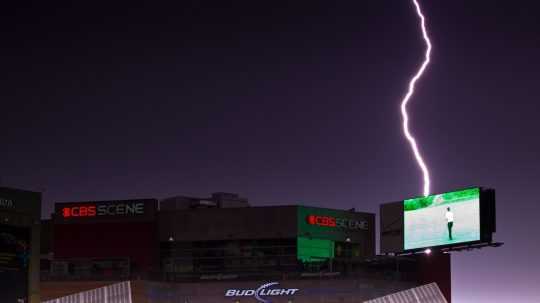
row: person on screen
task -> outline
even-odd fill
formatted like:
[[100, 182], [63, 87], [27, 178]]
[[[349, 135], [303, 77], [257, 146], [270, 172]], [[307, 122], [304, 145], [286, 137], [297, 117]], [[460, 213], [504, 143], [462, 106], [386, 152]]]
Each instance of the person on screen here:
[[446, 215], [445, 215], [447, 222], [447, 226], [448, 230], [449, 240], [452, 240], [452, 230], [454, 218], [454, 216], [450, 208], [451, 207], [447, 207]]

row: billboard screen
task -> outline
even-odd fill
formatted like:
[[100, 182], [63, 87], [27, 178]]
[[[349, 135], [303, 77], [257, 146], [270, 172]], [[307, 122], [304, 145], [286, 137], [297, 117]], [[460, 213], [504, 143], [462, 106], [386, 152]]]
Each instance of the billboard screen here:
[[462, 190], [412, 199], [403, 200], [404, 226], [404, 250], [410, 250], [430, 247], [451, 245], [459, 243], [472, 242], [481, 240], [480, 197], [480, 188], [472, 188]]

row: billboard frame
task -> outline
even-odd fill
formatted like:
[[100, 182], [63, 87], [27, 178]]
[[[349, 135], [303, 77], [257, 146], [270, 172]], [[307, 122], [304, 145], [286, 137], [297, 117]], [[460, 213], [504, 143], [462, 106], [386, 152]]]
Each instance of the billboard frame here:
[[[432, 246], [428, 246], [408, 249], [405, 249], [405, 231], [404, 218], [405, 214], [404, 207], [404, 201], [417, 198], [422, 198], [422, 196], [413, 197], [394, 202], [387, 203], [380, 205], [380, 247], [381, 253], [408, 254], [423, 252], [428, 249], [439, 251], [449, 251], [453, 248], [478, 247], [493, 246], [493, 234], [496, 230], [495, 189], [478, 186], [467, 187], [435, 194], [433, 195], [442, 194], [477, 188], [479, 189], [479, 209], [480, 239], [478, 240]], [[396, 213], [400, 208], [400, 213], [399, 218], [395, 217], [394, 226], [383, 226], [384, 219], [383, 216], [387, 212], [386, 207], [390, 208], [394, 208], [393, 212]], [[394, 245], [382, 245], [390, 233], [394, 235], [400, 233], [399, 245], [395, 241]], [[395, 223], [399, 223], [402, 225], [396, 228]], [[397, 246], [401, 247], [398, 250]]]

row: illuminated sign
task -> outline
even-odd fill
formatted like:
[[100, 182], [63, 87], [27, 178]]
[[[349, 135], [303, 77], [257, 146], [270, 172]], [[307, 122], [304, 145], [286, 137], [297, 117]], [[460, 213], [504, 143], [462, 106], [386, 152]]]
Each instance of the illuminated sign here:
[[359, 221], [346, 218], [342, 218], [330, 216], [322, 215], [308, 215], [306, 218], [306, 222], [310, 225], [323, 226], [321, 227], [337, 228], [359, 230], [357, 229], [368, 230], [367, 221]]
[[8, 199], [0, 198], [0, 207], [3, 208], [15, 208], [15, 204], [14, 204], [13, 200]]
[[289, 296], [293, 295], [299, 291], [299, 289], [293, 288], [270, 288], [280, 284], [277, 282], [271, 282], [262, 285], [255, 289], [228, 289], [225, 293], [225, 297], [249, 297], [253, 296], [257, 301], [264, 303], [271, 303], [271, 301], [267, 299], [263, 298], [263, 296]]
[[144, 214], [144, 202], [133, 202], [131, 203], [122, 203], [92, 204], [83, 204], [79, 205], [62, 207], [61, 210], [61, 215], [63, 218], [80, 217], [112, 216], [119, 216], [142, 215]]

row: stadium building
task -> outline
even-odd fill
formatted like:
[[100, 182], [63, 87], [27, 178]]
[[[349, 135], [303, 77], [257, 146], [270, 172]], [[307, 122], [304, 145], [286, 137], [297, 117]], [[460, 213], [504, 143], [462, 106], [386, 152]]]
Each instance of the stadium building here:
[[0, 302], [6, 302], [39, 303], [39, 277], [40, 269], [39, 264], [41, 197], [40, 193], [4, 187], [0, 187]]
[[236, 302], [361, 302], [430, 283], [435, 281], [450, 302], [450, 254], [394, 256], [376, 256], [375, 215], [371, 213], [313, 207], [301, 205], [252, 207], [247, 200], [235, 194], [215, 193], [211, 197], [201, 198], [179, 196], [162, 200], [146, 199], [56, 203], [51, 220], [43, 223], [46, 247], [50, 250], [43, 253], [44, 268], [41, 287], [42, 299], [51, 302], [124, 302], [115, 300], [123, 296], [127, 302], [231, 303]]

